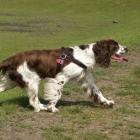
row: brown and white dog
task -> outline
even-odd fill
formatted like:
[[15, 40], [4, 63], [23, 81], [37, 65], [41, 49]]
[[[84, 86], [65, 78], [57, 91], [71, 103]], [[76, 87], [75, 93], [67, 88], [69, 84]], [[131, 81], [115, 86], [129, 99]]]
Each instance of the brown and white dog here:
[[[128, 61], [124, 57], [120, 56], [126, 52], [127, 52], [127, 48], [118, 44], [116, 41], [110, 39], [106, 40], [102, 40], [95, 43], [85, 45], [81, 45], [72, 47], [56, 49], [48, 50], [35, 50], [23, 52], [17, 54], [5, 60], [0, 63], [0, 92], [1, 92], [16, 86], [19, 86], [26, 89], [28, 94], [29, 100], [30, 105], [34, 108], [35, 112], [39, 112], [41, 110], [47, 110], [53, 112], [57, 112], [58, 110], [56, 107], [57, 101], [61, 98], [63, 86], [71, 79], [79, 79], [82, 87], [84, 87], [91, 98], [98, 103], [108, 106], [113, 106], [114, 102], [113, 100], [109, 100], [104, 97], [101, 92], [95, 84], [94, 80], [90, 71], [94, 67], [95, 63], [102, 65], [100, 66], [108, 67], [112, 58], [116, 61], [122, 62], [123, 61]], [[39, 84], [41, 79], [45, 79], [44, 90], [44, 98], [50, 102], [47, 105], [41, 104], [38, 98], [38, 94]]]

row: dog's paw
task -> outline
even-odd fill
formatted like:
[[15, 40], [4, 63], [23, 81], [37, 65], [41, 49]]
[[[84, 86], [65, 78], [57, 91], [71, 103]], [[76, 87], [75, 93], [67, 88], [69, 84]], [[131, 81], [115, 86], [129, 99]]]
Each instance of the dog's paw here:
[[102, 105], [106, 107], [108, 107], [112, 108], [115, 103], [113, 100], [106, 100], [108, 101], [104, 101], [100, 103]]
[[40, 108], [34, 108], [34, 112], [37, 112], [35, 113], [40, 112]]
[[55, 108], [52, 109], [53, 114], [54, 113], [59, 112], [59, 109], [55, 107]]
[[109, 100], [111, 101], [108, 101], [108, 107], [111, 107], [112, 108], [115, 103], [113, 100]]
[[47, 110], [48, 111], [54, 113], [59, 112], [59, 109], [54, 106], [50, 106], [52, 107], [48, 107]]
[[41, 110], [46, 110], [47, 111], [48, 110], [48, 106], [40, 103], [39, 105]]

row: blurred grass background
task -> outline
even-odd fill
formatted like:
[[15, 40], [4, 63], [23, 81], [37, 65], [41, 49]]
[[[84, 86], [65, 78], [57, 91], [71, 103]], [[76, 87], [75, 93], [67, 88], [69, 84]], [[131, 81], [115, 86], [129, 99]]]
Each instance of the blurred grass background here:
[[[105, 95], [113, 97], [117, 102], [116, 108], [112, 110], [108, 110], [94, 107], [86, 101], [82, 101], [77, 103], [71, 102], [66, 104], [64, 101], [60, 103], [60, 115], [55, 115], [44, 112], [34, 116], [33, 110], [29, 110], [28, 105], [28, 99], [25, 92], [18, 88], [13, 89], [0, 94], [0, 119], [1, 125], [0, 129], [1, 139], [8, 139], [6, 133], [12, 136], [9, 130], [13, 128], [14, 133], [17, 129], [19, 130], [14, 136], [15, 139], [22, 139], [20, 131], [23, 131], [28, 140], [30, 135], [32, 139], [49, 139], [53, 140], [60, 139], [79, 139], [89, 140], [112, 139], [116, 140], [121, 139], [132, 139], [136, 140], [140, 137], [139, 132], [140, 128], [139, 121], [140, 94], [139, 81], [140, 68], [139, 64], [140, 42], [140, 0], [83, 0], [33, 0], [0, 0], [0, 61], [20, 51], [35, 49], [41, 49], [56, 48], [66, 46], [64, 47], [80, 44], [85, 44], [97, 41], [98, 40], [110, 38], [117, 40], [121, 44], [126, 45], [130, 49], [129, 56], [129, 63], [120, 65], [120, 64], [113, 63], [111, 69], [105, 69], [99, 68], [95, 69], [93, 73], [97, 80], [97, 83], [105, 94]], [[71, 83], [65, 87], [63, 99], [67, 100], [71, 99], [76, 101], [83, 100], [85, 95], [75, 83]], [[43, 121], [47, 116], [47, 118], [43, 125], [40, 121], [38, 125], [33, 121], [22, 121], [16, 125], [11, 125], [11, 122], [17, 122], [18, 118], [22, 117], [26, 120], [30, 117], [38, 120], [40, 117]], [[41, 84], [40, 94], [43, 94], [43, 88]], [[55, 123], [48, 124], [48, 123], [52, 119]], [[4, 127], [6, 122], [6, 125], [10, 129], [8, 130]], [[46, 122], [48, 125], [44, 126]]]

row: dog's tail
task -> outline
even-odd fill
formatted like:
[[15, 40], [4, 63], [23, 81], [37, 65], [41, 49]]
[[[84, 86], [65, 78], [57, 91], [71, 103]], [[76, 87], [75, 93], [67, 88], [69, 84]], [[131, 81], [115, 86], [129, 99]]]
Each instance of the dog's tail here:
[[0, 63], [0, 92], [10, 89], [16, 86], [16, 84], [12, 81], [10, 80], [7, 72], [9, 67], [9, 63], [6, 61], [2, 61], [4, 62]]

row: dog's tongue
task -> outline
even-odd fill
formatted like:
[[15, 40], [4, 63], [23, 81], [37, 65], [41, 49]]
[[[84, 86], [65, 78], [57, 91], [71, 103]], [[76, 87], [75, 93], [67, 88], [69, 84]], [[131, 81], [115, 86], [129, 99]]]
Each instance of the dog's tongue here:
[[111, 58], [115, 61], [120, 62], [126, 61], [127, 62], [129, 60], [121, 56], [115, 55], [114, 54]]

